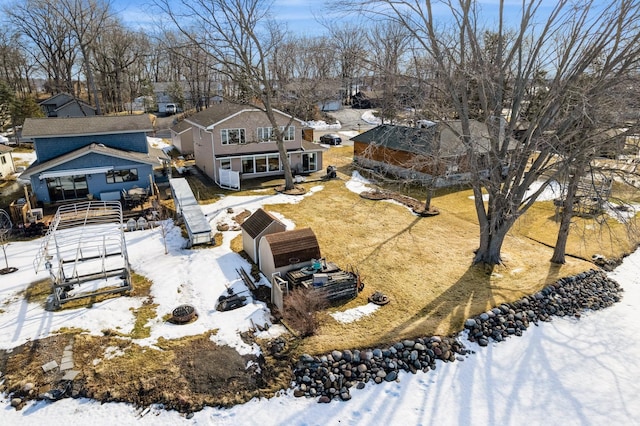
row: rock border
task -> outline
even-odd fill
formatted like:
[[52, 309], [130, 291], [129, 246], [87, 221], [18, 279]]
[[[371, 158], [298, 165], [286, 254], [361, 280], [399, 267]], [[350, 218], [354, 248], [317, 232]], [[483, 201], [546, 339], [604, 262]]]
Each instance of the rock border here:
[[[321, 403], [328, 403], [334, 400], [351, 400], [350, 389], [363, 389], [368, 382], [379, 383], [398, 380], [398, 372], [403, 371], [414, 373], [435, 370], [437, 359], [444, 362], [461, 361], [474, 352], [469, 350], [454, 336], [446, 337], [433, 336], [414, 339], [407, 339], [385, 348], [335, 351], [318, 357], [303, 353], [293, 367], [293, 395], [297, 397], [315, 397]], [[593, 269], [576, 275], [560, 279], [536, 293], [512, 303], [506, 303], [465, 321], [464, 326], [469, 341], [476, 342], [481, 346], [487, 346], [490, 341], [500, 342], [511, 336], [519, 336], [532, 324], [536, 324], [540, 321], [551, 321], [552, 317], [572, 316], [579, 319], [583, 311], [604, 309], [621, 300], [622, 289], [617, 282], [607, 277], [605, 271]]]

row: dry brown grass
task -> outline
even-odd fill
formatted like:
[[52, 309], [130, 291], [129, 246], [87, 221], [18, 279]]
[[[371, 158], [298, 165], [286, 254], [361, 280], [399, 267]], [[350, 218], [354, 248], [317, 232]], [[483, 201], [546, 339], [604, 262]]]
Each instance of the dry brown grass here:
[[[577, 219], [569, 241], [567, 264], [559, 266], [549, 263], [558, 226], [553, 220], [555, 211], [551, 202], [539, 202], [516, 225], [506, 239], [502, 251], [504, 263], [489, 274], [481, 267], [472, 265], [473, 251], [478, 245], [478, 227], [470, 190], [463, 190], [438, 196], [432, 202], [442, 213], [436, 217], [418, 218], [406, 208], [389, 202], [365, 200], [345, 188], [344, 184], [351, 171], [349, 146], [328, 151], [335, 158], [325, 157], [325, 164], [338, 164], [340, 179], [323, 183], [323, 190], [297, 204], [264, 206], [267, 210], [275, 211], [294, 221], [297, 227], [311, 227], [317, 235], [323, 256], [343, 267], [354, 266], [363, 275], [366, 287], [357, 298], [333, 310], [343, 310], [366, 304], [368, 295], [380, 290], [391, 298], [391, 302], [367, 317], [348, 324], [339, 323], [330, 317], [316, 334], [303, 342], [299, 350], [318, 354], [334, 349], [369, 347], [421, 335], [446, 335], [459, 331], [465, 319], [504, 302], [510, 302], [532, 293], [560, 278], [594, 267], [588, 260], [595, 252], [614, 258], [629, 252], [635, 243], [627, 239], [623, 227], [613, 221], [608, 222], [609, 227], [603, 232], [593, 220]], [[317, 183], [305, 183], [309, 188]]]

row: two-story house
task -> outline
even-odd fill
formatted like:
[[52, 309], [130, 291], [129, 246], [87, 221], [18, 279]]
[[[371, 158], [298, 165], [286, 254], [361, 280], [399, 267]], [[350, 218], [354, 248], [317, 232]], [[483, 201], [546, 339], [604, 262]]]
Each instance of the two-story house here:
[[78, 118], [26, 118], [23, 128], [23, 136], [34, 139], [34, 147], [37, 159], [20, 177], [30, 180], [32, 190], [38, 201], [45, 204], [82, 199], [100, 199], [109, 200], [120, 199], [121, 190], [126, 191], [134, 187], [147, 188], [152, 184], [154, 168], [160, 168], [170, 161], [163, 151], [150, 147], [147, 138], [147, 132], [154, 130], [149, 115], [129, 115], [127, 116], [98, 116]]
[[196, 166], [223, 188], [240, 189], [241, 180], [284, 174], [283, 161], [289, 160], [293, 174], [299, 175], [311, 173], [322, 169], [322, 154], [325, 148], [302, 139], [302, 122], [276, 109], [275, 114], [280, 130], [284, 132], [284, 144], [289, 159], [280, 158], [273, 127], [263, 111], [248, 105], [222, 103], [210, 107], [185, 119], [192, 127], [190, 135], [193, 139], [193, 152]]
[[46, 117], [75, 117], [96, 116], [96, 109], [92, 106], [83, 101], [78, 99], [67, 93], [59, 93], [39, 103], [41, 109]]

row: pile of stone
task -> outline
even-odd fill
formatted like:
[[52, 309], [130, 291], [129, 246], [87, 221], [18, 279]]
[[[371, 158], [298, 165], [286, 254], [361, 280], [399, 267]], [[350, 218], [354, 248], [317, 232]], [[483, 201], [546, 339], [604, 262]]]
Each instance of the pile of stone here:
[[420, 370], [425, 372], [436, 368], [436, 360], [449, 361], [462, 360], [467, 351], [456, 338], [434, 336], [434, 337], [405, 340], [383, 349], [379, 348], [374, 349], [334, 351], [327, 355], [316, 357], [305, 354], [301, 356], [294, 369], [294, 396], [319, 397], [318, 402], [329, 402], [333, 399], [350, 400], [350, 389], [354, 387], [361, 389], [369, 382], [378, 383], [396, 381], [399, 370], [415, 373]]
[[622, 288], [614, 281], [608, 278], [604, 271], [590, 270], [583, 273], [561, 279], [531, 296], [525, 297], [515, 302], [498, 306], [474, 318], [467, 319], [464, 325], [468, 332], [468, 339], [477, 343], [481, 346], [487, 346], [490, 340], [501, 341], [512, 335], [520, 336], [527, 329], [531, 323], [537, 324], [538, 321], [549, 321], [554, 316], [571, 316], [579, 318], [582, 312], [589, 310], [598, 310], [610, 306], [621, 299]]
[[[319, 402], [329, 402], [335, 399], [350, 400], [350, 388], [362, 389], [368, 382], [378, 383], [396, 381], [399, 371], [413, 372], [436, 369], [436, 360], [449, 361], [464, 360], [464, 356], [472, 352], [464, 347], [456, 338], [435, 336], [402, 341], [383, 349], [350, 350], [334, 351], [327, 355], [320, 356], [302, 355], [294, 367], [294, 396], [317, 397]], [[604, 271], [591, 270], [561, 279], [531, 296], [525, 297], [515, 302], [498, 306], [474, 318], [467, 319], [464, 325], [470, 341], [478, 342], [479, 346], [487, 346], [490, 340], [501, 341], [512, 335], [520, 336], [532, 322], [536, 325], [540, 321], [549, 321], [554, 316], [573, 316], [578, 318], [586, 310], [598, 310], [610, 306], [621, 299], [622, 288], [614, 281], [608, 278]]]

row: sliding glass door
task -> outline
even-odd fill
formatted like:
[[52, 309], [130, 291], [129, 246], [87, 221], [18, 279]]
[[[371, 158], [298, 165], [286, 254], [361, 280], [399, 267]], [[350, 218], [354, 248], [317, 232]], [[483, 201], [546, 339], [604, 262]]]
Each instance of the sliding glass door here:
[[89, 191], [87, 182], [86, 175], [80, 175], [78, 176], [68, 176], [49, 178], [46, 179], [51, 202], [55, 202], [80, 199], [86, 198]]

